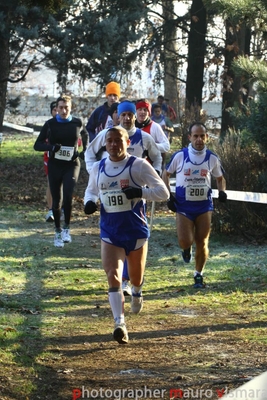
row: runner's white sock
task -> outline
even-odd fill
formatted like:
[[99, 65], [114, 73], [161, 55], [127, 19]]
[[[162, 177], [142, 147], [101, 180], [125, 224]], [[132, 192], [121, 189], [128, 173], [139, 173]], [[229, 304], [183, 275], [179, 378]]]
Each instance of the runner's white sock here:
[[144, 282], [144, 279], [142, 283], [140, 286], [136, 286], [132, 285], [132, 292], [133, 294], [137, 294], [141, 292], [142, 291], [142, 287]]
[[109, 301], [113, 315], [115, 323], [118, 324], [123, 323], [125, 322], [124, 317], [124, 296], [122, 291], [121, 288], [109, 288]]

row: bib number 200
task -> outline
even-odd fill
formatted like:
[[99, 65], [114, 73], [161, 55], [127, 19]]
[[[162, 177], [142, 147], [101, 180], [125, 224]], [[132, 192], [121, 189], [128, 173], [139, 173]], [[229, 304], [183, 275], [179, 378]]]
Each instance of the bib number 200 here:
[[190, 186], [186, 188], [186, 200], [189, 201], [202, 201], [207, 199], [208, 197], [208, 187], [203, 185], [203, 186]]
[[190, 196], [195, 197], [204, 196], [205, 193], [204, 188], [190, 188]]

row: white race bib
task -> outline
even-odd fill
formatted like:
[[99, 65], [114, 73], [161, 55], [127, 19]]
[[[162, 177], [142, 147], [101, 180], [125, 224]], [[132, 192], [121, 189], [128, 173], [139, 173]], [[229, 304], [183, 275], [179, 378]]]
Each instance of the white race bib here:
[[54, 157], [57, 159], [66, 161], [70, 161], [72, 159], [74, 152], [74, 147], [65, 146], [61, 146], [60, 150], [57, 152], [56, 152]]
[[189, 201], [201, 201], [206, 200], [208, 199], [208, 195], [209, 187], [205, 185], [194, 185], [190, 186], [187, 186], [185, 196], [186, 194], [186, 200]]
[[100, 193], [100, 198], [106, 212], [112, 213], [115, 212], [120, 212], [129, 211], [132, 209], [131, 200], [128, 200], [126, 196], [122, 191], [121, 189], [115, 189], [113, 190], [101, 190]]

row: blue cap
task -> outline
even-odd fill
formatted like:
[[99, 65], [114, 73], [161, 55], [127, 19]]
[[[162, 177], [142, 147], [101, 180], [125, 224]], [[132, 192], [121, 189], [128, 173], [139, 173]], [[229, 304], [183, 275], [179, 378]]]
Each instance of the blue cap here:
[[126, 112], [130, 112], [134, 114], [136, 114], [136, 107], [134, 103], [129, 101], [124, 101], [120, 103], [119, 102], [118, 109], [118, 115], [120, 116], [121, 113]]

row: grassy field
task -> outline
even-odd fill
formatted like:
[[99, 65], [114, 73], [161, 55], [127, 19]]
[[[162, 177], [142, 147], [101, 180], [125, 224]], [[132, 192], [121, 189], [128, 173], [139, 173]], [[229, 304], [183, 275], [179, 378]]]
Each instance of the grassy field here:
[[128, 346], [120, 346], [112, 340], [113, 323], [107, 296], [107, 283], [100, 261], [99, 214], [84, 216], [82, 199], [88, 176], [83, 165], [74, 200], [72, 230], [73, 242], [62, 249], [53, 247], [53, 224], [46, 223], [44, 217], [46, 212], [45, 195], [46, 179], [43, 172], [42, 155], [32, 150], [34, 140], [31, 136], [7, 134], [1, 147], [0, 162], [0, 369], [0, 400], [65, 400], [83, 398], [108, 399], [124, 398], [145, 399], [169, 399], [175, 397], [212, 399], [239, 386], [267, 369], [266, 347], [267, 343], [266, 289], [267, 285], [267, 249], [265, 244], [247, 243], [240, 237], [219, 236], [212, 233], [210, 243], [210, 256], [207, 264], [205, 278], [208, 287], [204, 290], [193, 290], [193, 264], [184, 265], [177, 244], [174, 215], [163, 205], [157, 205], [153, 228], [150, 239], [144, 291], [144, 309], [140, 315], [130, 315], [130, 297], [125, 298], [125, 312], [130, 341]]

